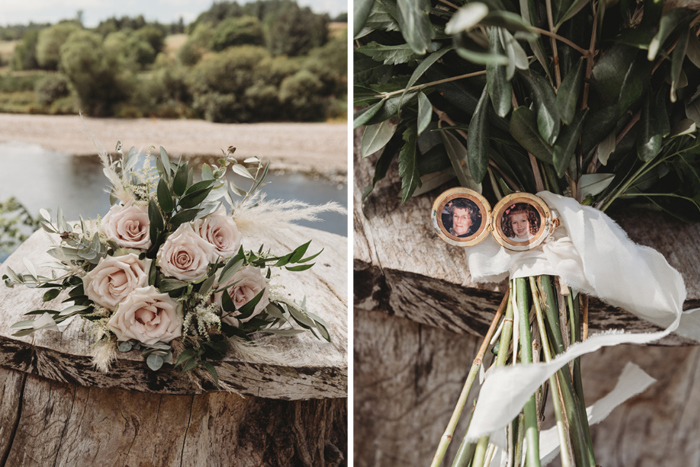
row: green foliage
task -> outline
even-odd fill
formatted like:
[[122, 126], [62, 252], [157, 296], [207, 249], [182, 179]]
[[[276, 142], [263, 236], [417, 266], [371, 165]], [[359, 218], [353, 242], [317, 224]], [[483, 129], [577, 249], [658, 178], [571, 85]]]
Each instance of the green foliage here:
[[43, 105], [48, 105], [60, 98], [68, 96], [70, 93], [69, 83], [65, 76], [57, 74], [55, 75], [48, 75], [36, 83], [35, 90], [36, 98], [39, 103]]
[[195, 27], [185, 43], [178, 51], [178, 57], [183, 64], [188, 66], [195, 65], [202, 57], [207, 49], [212, 38], [213, 37], [214, 29], [213, 23], [202, 22]]
[[250, 45], [264, 45], [265, 42], [261, 23], [256, 17], [248, 16], [228, 18], [219, 23], [214, 31], [209, 44], [210, 49], [216, 51], [221, 51], [231, 46]]
[[[699, 145], [695, 142], [700, 116], [700, 46], [696, 10], [665, 8], [662, 2], [622, 2], [618, 5], [586, 1], [552, 2], [552, 29], [544, 7], [534, 8], [532, 2], [472, 2], [460, 7], [433, 0], [416, 2], [399, 0], [360, 1], [355, 27], [358, 54], [355, 63], [356, 105], [364, 107], [355, 117], [355, 126], [369, 125], [365, 133], [375, 136], [378, 123], [400, 129], [389, 138], [373, 138], [371, 150], [380, 150], [377, 140], [385, 147], [376, 163], [374, 179], [366, 194], [385, 176], [391, 159], [399, 152], [404, 202], [411, 194], [426, 192], [415, 183], [414, 160], [422, 179], [430, 180], [429, 189], [456, 176], [464, 187], [484, 180], [485, 196], [498, 199], [505, 191], [536, 191], [537, 182], [551, 192], [568, 195], [604, 210], [625, 199], [663, 209], [679, 218], [700, 220]], [[466, 140], [453, 131], [437, 145], [431, 131], [451, 129], [467, 130]], [[437, 154], [449, 155], [453, 168], [434, 163]], [[401, 137], [414, 127], [420, 131], [415, 141]], [[588, 189], [593, 176], [606, 182], [594, 190]], [[557, 33], [556, 39], [538, 34], [542, 29]], [[460, 168], [466, 159], [470, 179]], [[466, 144], [468, 150], [462, 159], [458, 154]]]
[[280, 87], [279, 99], [284, 106], [286, 114], [297, 119], [304, 121], [321, 121], [325, 119], [324, 108], [324, 103], [321, 94], [323, 83], [313, 74], [306, 70], [301, 70], [283, 81]]
[[39, 32], [38, 30], [31, 30], [23, 35], [22, 42], [15, 47], [10, 63], [13, 70], [26, 70], [35, 69], [39, 67], [36, 57], [36, 45], [38, 40]]
[[166, 34], [164, 29], [165, 28], [150, 24], [134, 31], [133, 35], [138, 39], [146, 41], [151, 47], [156, 54], [162, 51], [164, 46]]
[[0, 255], [6, 255], [13, 251], [21, 243], [28, 238], [28, 234], [30, 234], [39, 227], [39, 219], [32, 216], [24, 205], [19, 202], [16, 198], [12, 197], [0, 202]]
[[36, 57], [38, 65], [42, 68], [52, 70], [56, 70], [60, 61], [60, 50], [62, 46], [74, 32], [81, 30], [81, 27], [74, 23], [69, 22], [65, 23], [60, 23], [40, 31], [36, 45]]
[[274, 55], [298, 56], [307, 54], [312, 48], [321, 46], [326, 43], [328, 34], [327, 27], [329, 20], [328, 15], [316, 15], [307, 7], [301, 8], [293, 1], [286, 1], [279, 4], [278, 8], [265, 17], [264, 22], [267, 35], [267, 42], [270, 52]]
[[109, 115], [113, 110], [115, 105], [126, 100], [132, 91], [134, 85], [131, 76], [123, 65], [122, 57], [113, 50], [103, 47], [101, 35], [85, 31], [79, 31], [73, 34], [60, 49], [61, 59], [60, 66], [78, 95], [81, 107], [87, 114], [97, 116]]

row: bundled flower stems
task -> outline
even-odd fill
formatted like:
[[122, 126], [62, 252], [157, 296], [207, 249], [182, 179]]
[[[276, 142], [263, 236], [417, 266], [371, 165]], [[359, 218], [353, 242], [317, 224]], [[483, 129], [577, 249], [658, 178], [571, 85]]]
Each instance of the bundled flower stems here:
[[[576, 295], [563, 284], [557, 293], [556, 280], [551, 275], [512, 279], [473, 363], [455, 409], [432, 462], [432, 467], [441, 465], [475, 380], [485, 362], [488, 349], [492, 351], [491, 367], [549, 361], [566, 350], [569, 346], [586, 338], [587, 330], [587, 303], [584, 295]], [[579, 358], [561, 369], [534, 393], [506, 430], [505, 466], [540, 466], [539, 433], [547, 398], [552, 399], [561, 453], [561, 466], [596, 467], [588, 422], [581, 379]], [[452, 467], [485, 467], [491, 464], [497, 449], [496, 445], [490, 444], [488, 435], [475, 442], [463, 440], [452, 463]]]

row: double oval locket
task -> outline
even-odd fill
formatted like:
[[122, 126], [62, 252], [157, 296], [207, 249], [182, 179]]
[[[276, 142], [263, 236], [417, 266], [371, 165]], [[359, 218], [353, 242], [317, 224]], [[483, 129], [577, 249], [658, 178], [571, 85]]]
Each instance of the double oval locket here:
[[472, 246], [482, 242], [490, 233], [503, 248], [515, 251], [525, 251], [538, 247], [553, 233], [559, 222], [542, 198], [528, 193], [513, 193], [502, 198], [492, 210], [488, 201], [479, 193], [468, 188], [458, 187], [443, 192], [435, 201], [432, 208], [432, 223], [440, 238], [449, 244], [462, 247]]

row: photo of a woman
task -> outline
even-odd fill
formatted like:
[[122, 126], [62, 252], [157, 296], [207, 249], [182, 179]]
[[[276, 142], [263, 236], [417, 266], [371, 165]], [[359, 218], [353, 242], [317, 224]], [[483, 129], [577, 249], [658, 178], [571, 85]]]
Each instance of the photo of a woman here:
[[478, 231], [481, 225], [481, 218], [479, 209], [473, 201], [465, 198], [455, 198], [445, 205], [442, 214], [443, 225], [447, 228], [449, 234], [461, 238], [469, 237]]
[[541, 222], [540, 215], [534, 207], [526, 203], [515, 203], [505, 210], [501, 219], [501, 227], [506, 237], [513, 242], [528, 242], [535, 237], [540, 228]]

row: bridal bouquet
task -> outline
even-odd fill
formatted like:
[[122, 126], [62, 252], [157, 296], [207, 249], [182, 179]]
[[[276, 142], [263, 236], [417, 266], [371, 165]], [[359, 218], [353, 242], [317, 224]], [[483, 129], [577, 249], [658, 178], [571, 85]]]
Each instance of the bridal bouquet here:
[[[232, 156], [236, 148], [229, 148], [217, 165], [203, 164], [200, 181], [195, 181], [194, 170], [186, 163], [172, 163], [162, 146], [154, 168], [149, 156], [137, 170], [140, 160], [134, 147], [124, 156], [119, 142], [117, 152], [123, 157], [113, 160], [103, 151], [104, 171], [111, 183], [110, 200], [113, 205], [105, 217], [94, 222], [67, 223], [60, 208], [55, 220], [43, 209], [41, 227], [61, 240], [47, 253], [57, 260], [49, 276], [38, 274], [35, 266], [25, 259], [26, 273], [18, 273], [9, 268], [3, 278], [8, 287], [20, 284], [47, 290], [42, 297], [45, 302], [67, 295], [63, 303], [73, 303], [62, 310], [39, 309], [28, 312], [38, 318], [14, 324], [15, 336], [24, 336], [40, 329], [64, 330], [75, 317], [82, 318], [96, 337], [92, 363], [106, 372], [119, 351], [142, 350], [148, 367], [156, 372], [166, 363], [178, 366], [185, 372], [202, 366], [218, 385], [218, 375], [211, 362], [225, 358], [231, 337], [250, 340], [253, 333], [267, 333], [288, 336], [307, 331], [330, 342], [330, 336], [322, 319], [306, 310], [305, 299], [299, 304], [275, 293], [273, 271], [277, 268], [300, 272], [309, 269], [320, 252], [308, 254], [309, 242], [281, 255], [266, 251], [263, 246], [254, 251], [245, 249], [237, 221], [249, 226], [262, 216], [289, 218], [313, 218], [319, 211], [340, 209], [332, 204], [314, 207], [295, 202], [267, 201], [257, 190], [262, 186], [269, 167], [255, 157], [240, 162]], [[229, 169], [252, 183], [248, 192], [226, 179], [226, 174]], [[243, 199], [234, 203], [231, 192]], [[224, 203], [232, 209], [228, 214]]]

